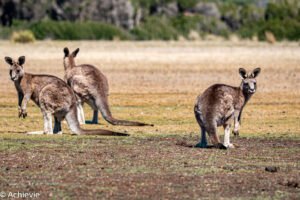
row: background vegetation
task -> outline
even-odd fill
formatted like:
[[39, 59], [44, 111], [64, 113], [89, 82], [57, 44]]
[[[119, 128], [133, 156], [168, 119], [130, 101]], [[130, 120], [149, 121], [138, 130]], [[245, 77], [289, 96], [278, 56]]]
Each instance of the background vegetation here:
[[[36, 39], [41, 40], [49, 39], [60, 40], [96, 40], [100, 39], [109, 40], [115, 39], [128, 40], [176, 40], [179, 38], [184, 38], [189, 39], [190, 32], [196, 32], [199, 36], [204, 37], [211, 34], [228, 38], [230, 35], [235, 34], [242, 38], [266, 40], [266, 32], [270, 32], [275, 36], [276, 40], [299, 40], [300, 36], [300, 2], [296, 0], [266, 0], [262, 1], [248, 0], [226, 0], [222, 1], [214, 0], [134, 0], [129, 2], [134, 10], [124, 14], [117, 10], [117, 16], [112, 16], [108, 15], [103, 19], [94, 17], [84, 18], [71, 13], [85, 8], [74, 6], [61, 8], [64, 12], [65, 16], [60, 18], [54, 14], [36, 19], [24, 19], [18, 15], [8, 14], [2, 16], [2, 26], [0, 30], [0, 38], [5, 39], [9, 39], [14, 31], [24, 30], [28, 30], [32, 32]], [[4, 20], [6, 16], [13, 21], [10, 23]], [[45, 14], [49, 11], [45, 9]]]

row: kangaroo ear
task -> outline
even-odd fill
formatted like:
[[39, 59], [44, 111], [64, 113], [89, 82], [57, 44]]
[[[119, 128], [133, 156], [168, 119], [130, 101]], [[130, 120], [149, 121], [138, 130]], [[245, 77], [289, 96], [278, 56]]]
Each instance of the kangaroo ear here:
[[76, 56], [80, 49], [78, 48], [72, 53], [74, 58], [75, 56], [76, 58]]
[[18, 58], [18, 63], [21, 67], [25, 62], [25, 56], [22, 56]]
[[66, 58], [69, 54], [69, 50], [66, 46], [63, 51], [64, 51], [65, 56]]
[[258, 68], [254, 69], [251, 75], [251, 77], [256, 78], [260, 72], [261, 70], [261, 68]]
[[14, 65], [13, 64], [12, 58], [8, 57], [5, 57], [5, 61], [10, 65]]
[[243, 68], [239, 68], [239, 73], [242, 79], [243, 79], [247, 78], [247, 74], [245, 69]]

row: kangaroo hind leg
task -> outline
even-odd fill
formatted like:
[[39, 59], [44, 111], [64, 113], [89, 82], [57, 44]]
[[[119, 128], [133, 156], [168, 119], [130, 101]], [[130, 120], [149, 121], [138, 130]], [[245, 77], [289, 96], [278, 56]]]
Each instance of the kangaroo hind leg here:
[[216, 125], [212, 125], [208, 130], [209, 131], [207, 131], [210, 138], [210, 139], [215, 147], [219, 149], [228, 149], [220, 142], [217, 132], [217, 127]]
[[44, 120], [44, 131], [37, 131], [27, 132], [28, 135], [45, 134], [53, 134], [52, 129], [52, 124], [51, 113], [47, 113], [44, 111], [42, 111]]
[[230, 124], [226, 124], [222, 127], [224, 127], [224, 146], [230, 148], [234, 148], [234, 145], [230, 143], [230, 129], [231, 125]]
[[44, 134], [53, 134], [52, 127], [52, 120], [51, 113], [43, 111], [42, 111], [44, 119]]
[[85, 118], [83, 108], [83, 106], [81, 102], [77, 102], [77, 117], [80, 125], [86, 124], [85, 123]]
[[204, 127], [201, 127], [201, 141], [195, 145], [195, 147], [202, 148], [207, 148], [207, 144], [206, 131]]
[[51, 113], [48, 113], [44, 111], [42, 111], [44, 120], [44, 131], [35, 131], [26, 133], [29, 135], [42, 134], [53, 134], [52, 129], [52, 122]]
[[61, 121], [56, 117], [54, 117], [55, 121], [53, 131], [54, 134], [62, 134], [61, 123]]
[[94, 110], [93, 113], [93, 117], [92, 121], [85, 121], [86, 124], [98, 124], [98, 110]]
[[199, 126], [200, 126], [201, 130], [201, 141], [195, 145], [195, 147], [202, 148], [207, 148], [207, 141], [206, 134], [206, 130], [204, 126], [203, 122], [201, 118], [201, 114], [198, 112], [196, 107], [195, 106], [194, 111], [195, 117]]

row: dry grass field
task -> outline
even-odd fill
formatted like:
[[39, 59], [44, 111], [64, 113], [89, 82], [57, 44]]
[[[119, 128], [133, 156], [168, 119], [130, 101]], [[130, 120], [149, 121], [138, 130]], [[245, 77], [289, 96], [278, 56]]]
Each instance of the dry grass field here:
[[[222, 198], [243, 199], [300, 199], [300, 48], [297, 43], [279, 43], [272, 45], [265, 43], [237, 42], [126, 42], [83, 41], [77, 42], [58, 41], [54, 42], [48, 41], [25, 45], [15, 44], [5, 41], [0, 41], [0, 93], [0, 192], [40, 192], [42, 199], [90, 199], [99, 198], [122, 199], [218, 199]], [[123, 138], [113, 137], [72, 136], [66, 124], [63, 124], [63, 136], [27, 136], [26, 131], [35, 131], [44, 129], [42, 115], [38, 107], [30, 102], [27, 109], [28, 116], [25, 120], [17, 118], [17, 97], [13, 82], [9, 79], [9, 67], [4, 61], [4, 56], [10, 56], [16, 59], [22, 55], [26, 55], [25, 71], [33, 73], [50, 74], [63, 78], [63, 49], [66, 45], [71, 50], [80, 47], [76, 60], [77, 64], [89, 63], [95, 65], [107, 76], [110, 87], [110, 103], [113, 115], [117, 118], [153, 123], [155, 127], [126, 127], [109, 125], [102, 117], [99, 125], [84, 125], [85, 128], [102, 128], [130, 133], [130, 137]], [[193, 114], [194, 101], [198, 95], [213, 83], [223, 83], [238, 86], [241, 80], [238, 74], [238, 67], [245, 67], [248, 71], [260, 66], [263, 70], [257, 79], [258, 90], [244, 109], [239, 139], [232, 137], [233, 142], [239, 144], [240, 148], [226, 150], [188, 148], [200, 139], [200, 131]], [[272, 173], [264, 171], [267, 166], [279, 167], [278, 172]], [[86, 119], [91, 119], [92, 111], [89, 107], [84, 106]], [[223, 136], [223, 131], [220, 127], [218, 135]]]

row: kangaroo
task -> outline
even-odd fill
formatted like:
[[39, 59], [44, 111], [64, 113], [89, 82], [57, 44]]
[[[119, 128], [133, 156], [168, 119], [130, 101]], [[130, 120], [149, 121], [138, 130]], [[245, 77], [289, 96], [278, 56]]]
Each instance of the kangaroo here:
[[[54, 134], [52, 133], [62, 134], [61, 126], [61, 122], [65, 117], [71, 131], [76, 135], [104, 135], [125, 136], [129, 136], [126, 134], [99, 129], [95, 130], [86, 130], [81, 128], [77, 119], [76, 98], [71, 88], [62, 80], [54, 76], [48, 75], [43, 75], [27, 73], [24, 70], [23, 64], [25, 63], [25, 56], [19, 57], [17, 62], [9, 57], [5, 57], [5, 61], [10, 65], [10, 77], [13, 82], [18, 93], [18, 103], [19, 117], [27, 118], [26, 107], [30, 99], [35, 102], [35, 104], [39, 106], [42, 112], [44, 119], [44, 131], [32, 132], [30, 133], [41, 134]], [[52, 120], [51, 115], [54, 115], [55, 123], [54, 128], [52, 132]], [[24, 100], [23, 107], [22, 104], [23, 98]]]
[[113, 125], [136, 126], [153, 126], [153, 124], [148, 124], [137, 122], [115, 119], [112, 115], [109, 107], [108, 100], [109, 90], [107, 78], [95, 67], [91, 65], [87, 64], [76, 66], [75, 63], [75, 58], [80, 49], [78, 48], [70, 54], [68, 48], [64, 48], [64, 66], [65, 74], [64, 79], [73, 90], [77, 99], [78, 118], [81, 124], [84, 124], [85, 122], [84, 114], [82, 104], [87, 103], [94, 110], [93, 117], [93, 121], [87, 121], [87, 123], [98, 124], [98, 108], [106, 121]]
[[[235, 87], [227, 85], [221, 84], [217, 84], [213, 85], [204, 91], [204, 93], [198, 96], [196, 100], [194, 111], [196, 119], [201, 129], [201, 141], [197, 143], [195, 147], [206, 148], [207, 146], [206, 132], [207, 132], [213, 144], [216, 148], [225, 149], [228, 147], [230, 148], [234, 148], [234, 145], [230, 143], [230, 130], [233, 119], [234, 121], [234, 126], [233, 135], [239, 135], [239, 124], [241, 120], [241, 116], [243, 108], [255, 92], [257, 88], [256, 83], [256, 78], [262, 69], [258, 68], [254, 69], [252, 73], [249, 76], [244, 68], [240, 68], [239, 73], [242, 79], [240, 87]], [[222, 125], [224, 128], [224, 145], [220, 141], [217, 132], [217, 127]]]

